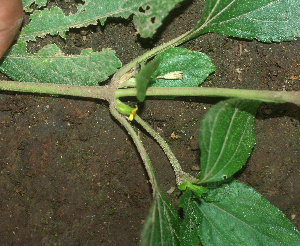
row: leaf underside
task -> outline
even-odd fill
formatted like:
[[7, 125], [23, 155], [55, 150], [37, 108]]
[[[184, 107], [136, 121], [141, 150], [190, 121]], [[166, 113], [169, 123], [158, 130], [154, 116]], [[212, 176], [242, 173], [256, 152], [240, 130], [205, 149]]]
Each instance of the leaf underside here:
[[104, 49], [100, 52], [93, 52], [92, 49], [86, 49], [82, 51], [80, 55], [72, 55], [68, 56], [64, 55], [58, 47], [54, 44], [47, 45], [36, 54], [31, 54], [27, 53], [25, 42], [19, 41], [17, 45], [13, 46], [9, 53], [7, 53], [1, 63], [0, 70], [6, 74], [14, 80], [20, 81], [31, 82], [77, 85], [98, 85], [98, 83], [107, 79], [109, 75], [114, 74], [121, 65], [121, 62], [115, 56], [115, 52], [109, 49]]
[[300, 36], [300, 0], [262, 0], [258, 1], [240, 0], [207, 0], [203, 12], [200, 22], [196, 26], [193, 30], [194, 34], [190, 38], [209, 32], [213, 32], [246, 39], [256, 39], [263, 42], [271, 42], [288, 41]]
[[201, 167], [201, 172], [198, 176], [201, 183], [214, 182], [224, 180], [231, 176], [241, 168], [246, 162], [250, 154], [255, 143], [255, 137], [253, 129], [254, 125], [254, 119], [256, 110], [260, 102], [248, 100], [234, 99], [227, 99], [229, 100], [222, 101], [213, 106], [205, 115], [200, 125], [199, 134], [199, 142], [201, 153], [200, 163]]
[[295, 246], [300, 245], [300, 234], [279, 209], [272, 205], [257, 192], [251, 188], [240, 182], [234, 180], [230, 183], [216, 189], [212, 189], [206, 193], [213, 202], [207, 202], [202, 199], [194, 197], [191, 191], [185, 192], [180, 199], [179, 206], [183, 207], [186, 215], [181, 227], [181, 245], [192, 246], [198, 246], [200, 240], [204, 246], [229, 245], [241, 245], [245, 246], [262, 245], [266, 245], [270, 246], [277, 245], [288, 245]]

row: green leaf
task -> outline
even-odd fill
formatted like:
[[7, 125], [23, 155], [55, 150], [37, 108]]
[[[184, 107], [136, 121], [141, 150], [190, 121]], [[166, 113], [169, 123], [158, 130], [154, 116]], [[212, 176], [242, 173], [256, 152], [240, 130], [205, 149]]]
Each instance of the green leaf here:
[[98, 85], [98, 82], [106, 80], [108, 76], [116, 72], [117, 68], [121, 66], [121, 62], [115, 57], [114, 52], [109, 49], [104, 49], [100, 52], [94, 52], [90, 49], [84, 49], [80, 55], [75, 55], [65, 56], [56, 45], [52, 44], [46, 46], [36, 54], [28, 54], [26, 48], [26, 42], [19, 41], [17, 45], [13, 46], [9, 53], [7, 53], [1, 63], [0, 70], [9, 76], [14, 80], [20, 81], [31, 82], [50, 83], [76, 85]]
[[35, 4], [39, 6], [39, 7], [46, 6], [47, 2], [47, 0], [22, 0], [23, 7], [26, 8], [30, 7], [31, 4], [35, 2]]
[[196, 33], [191, 38], [204, 33], [214, 32], [240, 38], [251, 39], [255, 38], [260, 41], [266, 42], [279, 41], [288, 41], [300, 36], [300, 20], [299, 16], [300, 10], [300, 0], [262, 0], [258, 1], [240, 0], [207, 0], [203, 12], [202, 17], [200, 21], [193, 30]]
[[180, 198], [178, 205], [184, 209], [184, 219], [182, 223], [181, 222], [180, 233], [180, 245], [183, 246], [198, 246], [200, 241], [200, 237], [198, 235], [198, 228], [200, 225], [201, 220], [198, 217], [198, 210], [194, 211], [194, 202], [199, 200], [200, 198], [195, 199], [194, 193], [190, 190], [185, 191]]
[[[135, 16], [134, 15], [133, 21], [137, 29], [137, 30], [143, 38], [150, 37], [152, 37], [156, 30], [162, 23], [162, 21], [175, 6], [178, 3], [184, 1], [182, 0], [151, 0], [145, 1], [139, 0], [141, 8], [137, 8], [139, 10], [134, 12]], [[131, 2], [137, 2], [136, 0], [132, 0]]]
[[183, 191], [187, 189], [187, 188], [191, 190], [196, 196], [201, 197], [203, 193], [204, 193], [209, 190], [208, 189], [208, 188], [197, 185], [195, 185], [191, 183], [187, 182], [184, 182], [178, 186], [178, 190], [179, 189]]
[[179, 245], [180, 222], [181, 223], [179, 215], [178, 215], [161, 190], [158, 188], [154, 191], [154, 195], [149, 214], [145, 221], [141, 234], [141, 240], [140, 245], [142, 246], [146, 245], [149, 246], [172, 246]]
[[257, 192], [253, 189], [240, 182], [234, 181], [228, 184], [224, 184], [222, 188], [212, 189], [206, 194], [215, 200], [215, 202], [207, 202], [199, 198], [193, 198], [193, 193], [190, 191], [186, 192], [180, 199], [179, 205], [184, 208], [185, 216], [181, 229], [181, 245], [198, 245], [197, 242], [200, 238], [202, 244], [206, 246], [227, 245], [241, 245], [245, 246], [262, 245], [283, 245], [296, 246], [300, 245], [300, 234], [279, 209], [272, 205]]
[[172, 47], [162, 52], [155, 57], [160, 57], [161, 61], [158, 69], [154, 72], [153, 77], [161, 76], [170, 73], [170, 72], [181, 71], [183, 76], [182, 79], [156, 79], [154, 83], [149, 86], [154, 87], [196, 87], [202, 83], [206, 79], [210, 73], [214, 72], [215, 68], [208, 56], [200, 52], [193, 51], [183, 48]]
[[256, 110], [260, 102], [256, 101], [236, 99], [227, 99], [229, 100], [222, 101], [213, 106], [205, 115], [200, 125], [199, 134], [199, 142], [201, 153], [200, 163], [201, 165], [201, 172], [198, 176], [200, 183], [214, 182], [226, 179], [235, 173], [244, 165], [250, 154], [255, 143], [255, 137], [253, 129], [254, 125], [254, 119]]
[[70, 14], [69, 16], [65, 16], [62, 10], [57, 7], [53, 7], [49, 10], [47, 9], [35, 11], [30, 17], [33, 20], [26, 26], [22, 30], [19, 38], [22, 40], [34, 40], [36, 36], [41, 37], [47, 34], [58, 34], [64, 37], [66, 31], [68, 31], [70, 27], [77, 27], [86, 26], [91, 24], [96, 25], [99, 19], [102, 25], [103, 25], [108, 17], [120, 17], [127, 18], [132, 14], [134, 14], [134, 21], [136, 28], [140, 33], [142, 37], [151, 37], [155, 32], [158, 27], [162, 24], [162, 20], [168, 15], [169, 11], [175, 7], [175, 5], [184, 0], [109, 0], [88, 0], [78, 6], [78, 11], [74, 14]]
[[160, 58], [158, 57], [154, 57], [156, 58], [152, 61], [146, 64], [147, 65], [142, 64], [141, 69], [135, 77], [136, 81], [137, 97], [137, 99], [141, 102], [143, 102], [145, 99], [146, 92], [152, 75], [158, 67], [160, 63]]

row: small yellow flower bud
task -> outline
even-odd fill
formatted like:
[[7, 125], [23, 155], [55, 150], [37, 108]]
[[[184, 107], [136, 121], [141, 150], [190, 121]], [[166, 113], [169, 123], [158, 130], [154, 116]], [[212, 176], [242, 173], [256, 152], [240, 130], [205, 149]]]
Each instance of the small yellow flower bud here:
[[130, 116], [129, 117], [129, 121], [132, 121], [134, 118], [134, 113], [135, 115], [138, 109], [138, 106], [136, 105], [135, 104], [136, 108], [132, 110]]

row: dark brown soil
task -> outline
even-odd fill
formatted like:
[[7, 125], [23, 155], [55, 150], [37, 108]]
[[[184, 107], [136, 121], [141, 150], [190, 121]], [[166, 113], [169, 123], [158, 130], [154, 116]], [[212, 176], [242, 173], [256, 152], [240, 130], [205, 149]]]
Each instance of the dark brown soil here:
[[[130, 138], [122, 127], [113, 119], [108, 110], [108, 105], [102, 101], [47, 97], [36, 95], [18, 95], [14, 93], [1, 93], [0, 101], [0, 245], [137, 245], [143, 222], [147, 215], [151, 201], [151, 188], [142, 162]], [[259, 108], [255, 122], [256, 142], [253, 152], [246, 165], [235, 177], [253, 187], [287, 216], [300, 231], [300, 108], [290, 104], [275, 105], [263, 103]], [[183, 47], [206, 53], [212, 60], [217, 70], [205, 81], [204, 86], [217, 87], [280, 90], [300, 90], [300, 40], [289, 42], [266, 44], [255, 41], [240, 40], [216, 34], [207, 34], [184, 44]], [[109, 19], [105, 27], [93, 26], [82, 31], [76, 30], [69, 32], [65, 41], [58, 37], [47, 36], [29, 44], [28, 48], [30, 52], [35, 52], [48, 43], [56, 43], [66, 53], [78, 54], [84, 48], [91, 47], [98, 51], [106, 47], [116, 50], [116, 54], [124, 64], [151, 48], [169, 40], [190, 29], [199, 19], [204, 4], [197, 1], [186, 1], [173, 11], [153, 39], [144, 40], [138, 37], [131, 21]], [[177, 98], [173, 100], [147, 100], [139, 114], [168, 141], [184, 169], [192, 174], [197, 174], [191, 169], [199, 163], [200, 152], [197, 140], [199, 124], [205, 112], [220, 99], [196, 98]], [[174, 206], [178, 199], [179, 191], [168, 194], [168, 190], [175, 186], [174, 173], [159, 146], [142, 131], [140, 132], [157, 174], [161, 187]], [[75, 7], [70, 3], [56, 1], [58, 5], [63, 5], [66, 10]]]

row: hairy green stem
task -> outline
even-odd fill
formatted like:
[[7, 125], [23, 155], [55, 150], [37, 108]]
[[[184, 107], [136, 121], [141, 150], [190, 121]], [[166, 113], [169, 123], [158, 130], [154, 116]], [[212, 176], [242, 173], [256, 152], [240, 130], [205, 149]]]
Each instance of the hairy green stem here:
[[0, 90], [20, 92], [37, 93], [53, 95], [65, 95], [79, 97], [95, 98], [109, 101], [109, 98], [114, 96], [112, 90], [109, 86], [78, 86], [62, 84], [38, 83], [29, 82], [7, 81], [0, 81]]
[[[283, 103], [287, 102], [296, 104], [300, 106], [300, 91], [279, 91], [257, 90], [234, 89], [220, 88], [194, 87], [149, 87], [146, 93], [146, 96], [200, 96], [223, 97], [230, 97], [246, 99], [258, 100], [266, 102], [270, 102]], [[117, 98], [126, 97], [136, 96], [137, 92], [133, 87], [129, 89], [118, 89], [115, 94]]]
[[111, 81], [111, 86], [117, 89], [119, 85], [120, 78], [128, 72], [139, 64], [151, 58], [165, 50], [171, 47], [177, 46], [178, 45], [188, 40], [188, 39], [195, 31], [191, 30], [187, 32], [174, 39], [171, 40], [161, 45], [150, 50], [144, 54], [138, 57], [124, 66], [122, 67], [116, 72]]
[[168, 158], [172, 166], [175, 173], [177, 185], [179, 185], [183, 182], [188, 181], [191, 183], [199, 181], [197, 179], [184, 172], [183, 171], [177, 159], [172, 151], [169, 146], [163, 138], [155, 131], [143, 120], [137, 115], [135, 115], [134, 118], [154, 139], [158, 142], [161, 147]]
[[[232, 89], [222, 88], [192, 87], [149, 87], [146, 93], [147, 96], [200, 96], [223, 97], [231, 97], [256, 100], [268, 102], [284, 103], [286, 102], [293, 103], [300, 106], [300, 91], [279, 91], [257, 90]], [[9, 91], [35, 93], [39, 93], [53, 95], [63, 95], [102, 99], [110, 102], [114, 93], [112, 86], [77, 86], [61, 84], [38, 83], [9, 81], [0, 81], [0, 90]], [[136, 96], [136, 89], [132, 88], [128, 88], [126, 89], [118, 89], [115, 93], [116, 98]]]
[[116, 109], [113, 103], [111, 104], [110, 105], [110, 111], [113, 116], [124, 126], [128, 133], [132, 138], [141, 157], [144, 163], [150, 182], [152, 186], [153, 191], [157, 190], [158, 186], [158, 182], [155, 176], [155, 172], [150, 160], [150, 159], [141, 141], [133, 128], [130, 123], [126, 120], [124, 116], [119, 113]]
[[190, 39], [200, 35], [201, 30], [208, 26], [208, 25], [222, 13], [222, 10], [220, 13], [210, 18], [212, 16], [209, 16], [203, 24], [199, 27], [195, 29], [195, 28], [192, 29], [184, 33], [178, 37], [167, 42], [159, 46], [154, 48], [142, 55], [138, 57], [124, 66], [120, 69], [119, 69], [112, 80], [112, 86], [115, 88], [119, 87], [118, 86], [118, 79], [123, 75], [133, 68], [138, 64], [151, 58], [165, 50], [171, 47], [177, 46], [189, 40]]
[[136, 82], [135, 78], [132, 78], [128, 80], [119, 85], [118, 88], [135, 88], [136, 86]]
[[[200, 96], [223, 97], [230, 97], [257, 100], [268, 102], [284, 103], [286, 102], [293, 103], [300, 106], [300, 91], [279, 91], [257, 90], [232, 89], [222, 88], [192, 87], [149, 87], [146, 93], [147, 96]], [[100, 99], [110, 101], [114, 96], [113, 88], [110, 86], [77, 86], [60, 84], [37, 83], [10, 81], [0, 81], [0, 90], [9, 91], [35, 93], [39, 93], [53, 95], [63, 95], [92, 98]], [[118, 89], [115, 93], [116, 98], [136, 96], [136, 89], [132, 88], [128, 88], [126, 89]]]

